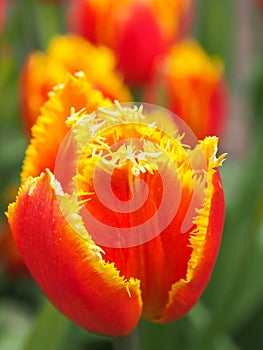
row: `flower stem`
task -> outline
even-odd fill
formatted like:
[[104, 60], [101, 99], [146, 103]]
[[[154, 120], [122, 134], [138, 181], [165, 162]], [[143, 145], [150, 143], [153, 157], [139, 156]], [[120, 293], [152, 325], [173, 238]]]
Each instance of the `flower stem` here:
[[122, 337], [114, 338], [113, 341], [113, 346], [114, 350], [140, 350], [139, 341], [138, 331], [136, 328], [133, 332], [126, 336]]

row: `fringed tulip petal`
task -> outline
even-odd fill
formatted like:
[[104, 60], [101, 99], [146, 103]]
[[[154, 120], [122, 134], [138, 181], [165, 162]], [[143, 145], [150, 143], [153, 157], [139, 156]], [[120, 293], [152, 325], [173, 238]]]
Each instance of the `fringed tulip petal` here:
[[[103, 252], [91, 239], [87, 232], [85, 238], [80, 235], [70, 226], [60, 210], [57, 197], [64, 196], [60, 187], [48, 170], [39, 177], [34, 179], [30, 178], [20, 190], [16, 203], [9, 206], [8, 215], [10, 225], [19, 250], [32, 275], [43, 291], [59, 310], [75, 322], [91, 332], [115, 336], [127, 335], [136, 325], [141, 315], [141, 305], [139, 281], [132, 278], [128, 280], [121, 276], [113, 264], [106, 263], [103, 259]], [[80, 217], [72, 211], [76, 227], [81, 225]]]
[[169, 299], [166, 305], [162, 316], [157, 322], [164, 323], [173, 321], [178, 319], [188, 312], [198, 300], [209, 280], [219, 250], [224, 219], [224, 209], [225, 211], [224, 197], [219, 172], [217, 168], [222, 162], [224, 156], [218, 159], [215, 158], [215, 153], [214, 149], [217, 145], [214, 138], [207, 138], [202, 144], [209, 160], [209, 173], [207, 194], [203, 208], [196, 220], [197, 227], [191, 234], [190, 243], [193, 250], [189, 261], [188, 262], [186, 278], [180, 280], [173, 284], [169, 293]]
[[32, 129], [32, 136], [30, 144], [27, 149], [22, 171], [21, 179], [24, 183], [29, 176], [37, 176], [47, 168], [54, 171], [55, 162], [59, 148], [63, 140], [70, 129], [66, 125], [66, 121], [68, 117], [72, 113], [72, 109], [76, 111], [86, 108], [87, 112], [91, 112], [101, 106], [111, 105], [111, 101], [103, 97], [101, 92], [93, 88], [83, 73], [79, 73], [75, 75], [68, 74], [61, 84], [57, 86], [50, 92], [48, 101], [41, 109], [41, 114], [36, 123]]

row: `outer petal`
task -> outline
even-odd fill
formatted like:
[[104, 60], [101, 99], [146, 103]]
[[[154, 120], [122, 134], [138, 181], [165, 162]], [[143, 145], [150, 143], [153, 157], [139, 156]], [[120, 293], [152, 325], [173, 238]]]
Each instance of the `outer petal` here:
[[[225, 208], [223, 191], [220, 176], [218, 169], [213, 169], [222, 163], [223, 155], [217, 160], [211, 159], [210, 155], [208, 185], [207, 197], [203, 208], [196, 222], [200, 231], [199, 235], [203, 232], [204, 237], [193, 236], [190, 244], [194, 247], [190, 261], [188, 263], [188, 269], [186, 279], [181, 279], [173, 285], [170, 291], [168, 303], [166, 305], [163, 315], [157, 322], [164, 323], [173, 321], [178, 319], [188, 312], [194, 305], [197, 301], [205, 288], [210, 278], [217, 256], [220, 244], [224, 220], [224, 214]], [[202, 240], [205, 239], [205, 244], [202, 248]], [[209, 139], [209, 137], [203, 141], [203, 145]]]
[[87, 233], [85, 238], [74, 231], [70, 226], [60, 210], [57, 197], [64, 195], [50, 172], [46, 171], [40, 177], [28, 180], [20, 191], [17, 201], [9, 206], [8, 215], [9, 221], [16, 243], [25, 262], [34, 278], [46, 295], [60, 311], [73, 321], [89, 331], [106, 335], [119, 336], [127, 334], [136, 326], [141, 314], [141, 303], [139, 282], [132, 279], [128, 281], [121, 277], [113, 264], [105, 263], [101, 256], [101, 251], [90, 238]]

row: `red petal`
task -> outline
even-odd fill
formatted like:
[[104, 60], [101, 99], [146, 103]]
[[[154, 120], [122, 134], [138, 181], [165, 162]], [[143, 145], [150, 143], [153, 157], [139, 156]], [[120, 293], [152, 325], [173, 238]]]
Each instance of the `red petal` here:
[[119, 68], [124, 74], [126, 81], [134, 85], [144, 83], [149, 77], [156, 57], [163, 54], [166, 48], [165, 38], [158, 22], [158, 18], [155, 14], [151, 5], [144, 2], [134, 2], [126, 18], [125, 17], [117, 24], [118, 32], [116, 29], [116, 52], [119, 59]]
[[199, 298], [210, 278], [217, 256], [220, 244], [223, 227], [225, 206], [224, 202], [224, 198], [219, 171], [217, 169], [212, 178], [213, 188], [209, 216], [209, 223], [206, 235], [206, 242], [201, 256], [198, 265], [194, 270], [192, 276], [189, 280], [181, 280], [173, 285], [169, 296], [169, 300], [166, 306], [166, 309], [162, 317], [159, 321], [160, 323], [164, 323], [176, 320], [180, 318], [192, 308]]
[[51, 173], [47, 171], [39, 177], [34, 179], [29, 179], [20, 191], [17, 201], [9, 206], [8, 215], [10, 225], [16, 242], [20, 252], [31, 273], [45, 294], [60, 311], [73, 321], [89, 331], [106, 335], [119, 336], [127, 334], [136, 326], [141, 314], [141, 304], [139, 282], [132, 279], [128, 281], [121, 277], [113, 264], [107, 264], [102, 258], [99, 249], [88, 236], [84, 237], [74, 231], [60, 211], [57, 196], [64, 196]]

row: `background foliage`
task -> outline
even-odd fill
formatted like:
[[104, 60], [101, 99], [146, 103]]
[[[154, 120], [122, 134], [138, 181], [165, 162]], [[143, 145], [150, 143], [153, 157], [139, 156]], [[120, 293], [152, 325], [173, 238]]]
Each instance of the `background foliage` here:
[[[262, 349], [263, 339], [263, 277], [262, 273], [263, 259], [263, 168], [262, 160], [263, 148], [263, 43], [262, 39], [263, 15], [256, 0], [199, 0], [196, 5], [195, 22], [193, 33], [209, 53], [220, 56], [224, 59], [230, 92], [230, 110], [224, 138], [220, 142], [220, 151], [230, 153], [221, 171], [224, 185], [227, 207], [225, 227], [222, 244], [218, 260], [210, 282], [200, 301], [190, 313], [178, 322], [161, 326], [142, 320], [139, 326], [139, 337], [142, 349], [227, 350]], [[0, 212], [4, 213], [8, 200], [13, 200], [7, 192], [8, 188], [18, 183], [21, 165], [27, 142], [24, 136], [19, 109], [18, 92], [19, 75], [27, 53], [33, 49], [45, 49], [48, 39], [56, 32], [65, 33], [63, 17], [64, 5], [55, 4], [33, 0], [9, 1], [7, 17], [0, 44]], [[17, 279], [3, 274], [0, 269], [0, 350], [112, 349], [112, 339], [89, 334], [67, 320], [47, 302], [30, 277]], [[5, 220], [2, 213], [1, 222]]]

